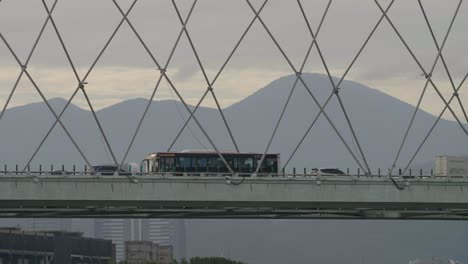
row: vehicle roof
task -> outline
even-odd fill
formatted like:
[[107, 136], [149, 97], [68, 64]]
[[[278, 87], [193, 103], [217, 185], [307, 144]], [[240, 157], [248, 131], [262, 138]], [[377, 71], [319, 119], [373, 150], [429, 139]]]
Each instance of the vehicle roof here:
[[[215, 151], [200, 151], [196, 150], [198, 151], [190, 151], [170, 152], [161, 152], [151, 153], [147, 155], [156, 154], [206, 154], [215, 155], [219, 154]], [[219, 152], [223, 155], [228, 155], [232, 154], [239, 155], [263, 155], [263, 153], [249, 152], [242, 152], [226, 151], [222, 151], [224, 152]], [[268, 153], [265, 155], [281, 155], [278, 153]]]

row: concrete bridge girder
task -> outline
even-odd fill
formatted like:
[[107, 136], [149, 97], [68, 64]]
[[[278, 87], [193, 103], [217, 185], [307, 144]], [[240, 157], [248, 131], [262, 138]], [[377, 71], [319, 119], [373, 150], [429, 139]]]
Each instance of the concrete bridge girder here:
[[350, 177], [308, 178], [283, 178], [277, 177], [257, 178], [193, 177], [174, 176], [162, 177], [137, 176], [137, 181], [133, 181], [126, 177], [118, 176], [97, 177], [83, 176], [49, 177], [18, 177], [13, 176], [0, 178], [0, 215], [4, 217], [27, 217], [32, 215], [42, 217], [158, 217], [215, 218], [354, 218], [393, 219], [418, 218], [465, 219], [468, 215], [468, 181], [464, 178], [456, 180], [440, 179], [408, 179], [397, 182], [398, 186], [403, 186], [401, 190], [387, 177], [366, 177], [354, 178]]

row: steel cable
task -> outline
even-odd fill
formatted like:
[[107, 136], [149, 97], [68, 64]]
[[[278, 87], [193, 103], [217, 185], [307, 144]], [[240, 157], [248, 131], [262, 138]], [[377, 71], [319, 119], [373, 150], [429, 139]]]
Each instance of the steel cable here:
[[[438, 123], [442, 117], [445, 112], [447, 108], [447, 106], [445, 106], [443, 110], [441, 112], [436, 120], [431, 127], [429, 131], [423, 140], [420, 144], [408, 163], [405, 167], [403, 174], [407, 171], [413, 161], [427, 140]], [[467, 73], [464, 77], [460, 83], [460, 84], [456, 90], [457, 92], [457, 94], [467, 79], [468, 77], [468, 71]], [[448, 102], [449, 104], [451, 103], [455, 96], [453, 94]]]
[[[422, 4], [421, 0], [418, 0], [418, 3], [423, 14], [426, 23], [431, 34], [431, 36], [438, 51], [439, 50], [441, 49], [439, 46], [432, 27], [429, 21], [428, 17], [424, 8]], [[441, 53], [440, 58], [441, 60], [446, 73], [449, 79], [452, 88], [455, 94], [457, 94], [456, 89], [456, 87], [451, 74], [448, 68], [448, 66], [445, 59], [443, 55]], [[466, 121], [468, 124], [468, 116], [466, 112], [465, 108], [459, 96], [456, 96], [456, 97]], [[463, 1], [463, 0], [459, 0], [459, 5], [460, 7]], [[459, 8], [456, 9], [459, 10]]]
[[[318, 52], [320, 58], [325, 69], [330, 82], [332, 86], [332, 90], [336, 96], [338, 100], [341, 109], [344, 115], [353, 137], [355, 142], [359, 150], [361, 156], [367, 169], [367, 174], [371, 174], [371, 172], [368, 163], [356, 134], [351, 122], [348, 114], [345, 108], [340, 95], [339, 94], [339, 90], [336, 86], [334, 82], [326, 62], [324, 58], [318, 43], [316, 43], [316, 48]], [[297, 0], [299, 6], [302, 14], [305, 20], [310, 33], [313, 38], [314, 34], [312, 30], [308, 19], [301, 3], [300, 0]]]
[[[382, 14], [380, 18], [377, 22], [354, 57], [351, 62], [346, 69], [340, 80], [336, 86], [338, 89], [340, 86], [349, 72], [356, 62], [362, 53], [384, 18]], [[326, 107], [330, 101], [334, 94], [334, 90], [329, 96], [323, 105], [319, 112], [315, 117], [311, 124], [301, 138], [291, 154], [290, 155], [287, 161], [283, 167], [283, 170], [287, 166], [307, 136]], [[384, 13], [388, 12], [392, 6], [395, 0], [392, 0], [387, 7]]]
[[288, 106], [293, 94], [299, 80], [299, 76], [302, 72], [310, 56], [313, 46], [316, 45], [316, 39], [319, 33], [330, 7], [332, 0], [329, 1], [324, 11], [316, 31], [318, 33], [312, 37], [312, 41], [307, 51], [300, 68], [299, 72], [296, 76], [294, 83], [290, 91], [281, 111], [277, 122], [276, 123], [271, 136], [268, 142], [259, 164], [261, 164], [266, 156], [267, 152], [268, 152], [271, 145], [276, 134], [280, 124]]
[[[203, 74], [205, 80], [208, 86], [208, 88], [207, 88], [211, 93], [216, 104], [218, 110], [222, 118], [227, 130], [233, 144], [237, 152], [239, 152], [239, 149], [225, 116], [219, 103], [213, 90], [213, 88], [204, 68], [200, 58], [186, 27], [183, 28], [183, 29], [188, 40], [192, 50], [196, 58], [198, 64]], [[183, 23], [183, 19], [182, 18], [179, 10], [174, 0], [172, 0], [173, 5], [178, 17], [180, 22]]]
[[[306, 90], [320, 109], [322, 107], [315, 96], [311, 91], [307, 84], [303, 79], [299, 73], [291, 62], [289, 58], [279, 44], [276, 39], [273, 35], [260, 16], [259, 15], [259, 20], [263, 27], [270, 37], [284, 58], [295, 74], [299, 74], [299, 79], [304, 86]], [[338, 136], [352, 156], [360, 168], [364, 171], [365, 170], [361, 163], [357, 158], [348, 145], [332, 121], [324, 111], [323, 114], [332, 127], [334, 131], [338, 134]], [[249, 0], [246, 1], [252, 11], [257, 15], [257, 12]], [[262, 163], [261, 161], [255, 170], [258, 172]], [[262, 161], [265, 157], [265, 155], [262, 155]]]
[[[450, 106], [433, 81], [432, 78], [424, 68], [412, 50], [402, 36], [398, 30], [393, 23], [385, 13], [385, 17], [388, 22], [392, 28], [399, 38], [402, 43], [405, 47], [424, 75], [429, 81], [431, 85], [452, 114], [453, 116], [457, 121], [462, 130], [468, 135], [468, 132], [464, 126], [461, 122], [458, 117], [454, 111]], [[384, 12], [381, 6], [378, 1], [379, 0], [374, 0], [374, 1], [382, 13], [383, 12]], [[441, 51], [438, 52], [441, 53]]]
[[59, 0], [55, 0], [52, 7], [50, 13], [49, 11], [46, 19], [43, 24], [27, 57], [26, 61], [25, 61], [20, 73], [16, 80], [12, 89], [8, 97], [0, 114], [0, 121], [1, 121], [12, 98], [14, 93], [16, 90], [18, 85], [21, 80], [25, 70], [28, 65], [37, 46], [51, 17], [51, 15], [56, 6]]
[[[429, 84], [429, 80], [427, 79], [421, 94], [419, 98], [411, 118], [408, 126], [406, 130], [402, 141], [400, 145], [396, 156], [394, 160], [391, 168], [388, 175], [392, 175], [393, 171], [400, 156], [404, 145], [405, 144], [411, 128], [414, 122], [417, 113], [419, 109], [426, 91]], [[458, 13], [462, 0], [460, 0], [458, 5], [453, 16], [452, 17], [451, 22], [447, 30], [441, 47], [437, 44], [437, 40], [434, 38], [434, 39], [438, 53], [436, 57], [429, 73], [432, 77], [433, 72], [435, 69], [439, 61], [439, 59], [443, 60], [442, 54], [442, 50], [445, 45], [453, 25]], [[428, 26], [432, 36], [434, 37], [432, 29], [427, 18], [424, 9], [420, 3], [420, 7], [426, 20]]]
[[[174, 85], [166, 73], [166, 69], [161, 69], [160, 65], [139, 34], [136, 30], [133, 25], [127, 17], [124, 17], [123, 20], [125, 20], [144, 48], [155, 64], [158, 69], [164, 77], [179, 99], [183, 104], [186, 109], [194, 119], [198, 126], [213, 148], [222, 161], [230, 172], [233, 173], [233, 171], [223, 156], [210, 137], [206, 131], [190, 109], [187, 104]], [[115, 1], [114, 4], [118, 5]]]
[[1, 32], [0, 33], [0, 37], [3, 41], [17, 62], [20, 67], [23, 67], [25, 73], [32, 84], [36, 90], [39, 94], [42, 100], [43, 100], [47, 107], [57, 120], [59, 120], [59, 123], [68, 137], [69, 137], [71, 141], [82, 157], [88, 165], [90, 164], [86, 157], [82, 151], [79, 147], [74, 139], [64, 125], [58, 118], [57, 114], [49, 103], [36, 83], [31, 76], [26, 68], [21, 65], [23, 65], [14, 51]]
[[[120, 164], [122, 165], [125, 161], [133, 145], [140, 130], [144, 120], [148, 112], [154, 98], [162, 80], [164, 74], [160, 74], [160, 76], [147, 104], [143, 113], [140, 119], [136, 129], [128, 146]], [[177, 47], [181, 38], [183, 33], [183, 29], [189, 21], [195, 6], [198, 0], [193, 1], [193, 2], [185, 21], [172, 48], [169, 56], [163, 69], [167, 69], [171, 61]], [[113, 1], [116, 5], [120, 12], [123, 13], [120, 7]], [[172, 96], [172, 91], [171, 94]]]
[[[60, 119], [67, 109], [85, 81], [92, 71], [100, 59], [120, 28], [124, 21], [124, 17], [122, 19], [114, 30], [102, 49], [100, 51], [88, 70], [69, 99], [56, 120], [44, 137], [40, 144], [36, 149], [29, 162], [33, 160], [35, 156], [42, 147], [46, 140], [49, 136], [55, 127], [60, 121]], [[135, 5], [138, 0], [134, 0], [127, 11], [125, 18], [129, 14]], [[87, 161], [88, 166], [92, 167], [90, 163], [89, 165]]]
[[[214, 78], [209, 86], [209, 87], [213, 87], [214, 83], [215, 83], [222, 72], [225, 68], [228, 63], [241, 43], [253, 24], [256, 20], [258, 16], [255, 16], [251, 21], [250, 23], [233, 49]], [[181, 128], [176, 136], [170, 145], [168, 149], [169, 152], [175, 144], [176, 142], [191, 119], [191, 117], [189, 117], [186, 121], [183, 127]], [[201, 98], [198, 102], [193, 111], [195, 113], [199, 108], [201, 104], [204, 100], [206, 96], [210, 89], [207, 88], [207, 89]], [[261, 12], [268, 1], [269, 0], [265, 0], [259, 10]]]

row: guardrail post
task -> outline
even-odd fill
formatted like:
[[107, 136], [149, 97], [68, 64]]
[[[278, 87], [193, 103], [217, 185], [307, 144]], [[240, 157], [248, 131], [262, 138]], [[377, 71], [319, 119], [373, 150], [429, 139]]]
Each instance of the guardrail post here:
[[50, 169], [50, 173], [54, 172], [53, 171], [53, 165], [51, 165]]
[[39, 167], [39, 175], [42, 175], [42, 164], [40, 164]]
[[378, 172], [378, 176], [381, 176], [381, 169], [379, 167]]
[[5, 163], [4, 167], [4, 171], [6, 175], [7, 173], [7, 165]]
[[286, 176], [285, 175], [285, 168], [283, 168], [282, 171], [282, 177]]
[[73, 175], [76, 175], [76, 168], [74, 163], [73, 168]]
[[86, 176], [87, 172], [87, 166], [85, 163], [84, 168], [84, 173]]
[[16, 163], [16, 170], [15, 168], [16, 174], [17, 176], [18, 174], [18, 165]]
[[348, 175], [350, 171], [348, 167], [347, 169], [347, 173]]
[[293, 174], [295, 178], [296, 172], [296, 168], [294, 166], [293, 170]]
[[422, 176], [422, 173], [423, 175], [422, 169], [420, 169], [420, 176]]
[[357, 175], [360, 175], [360, 168], [358, 168], [357, 171]]
[[401, 176], [402, 172], [401, 167], [399, 170], [399, 176]]
[[62, 171], [66, 170], [65, 169], [64, 165], [62, 163]]
[[409, 176], [412, 176], [412, 169], [409, 169]]

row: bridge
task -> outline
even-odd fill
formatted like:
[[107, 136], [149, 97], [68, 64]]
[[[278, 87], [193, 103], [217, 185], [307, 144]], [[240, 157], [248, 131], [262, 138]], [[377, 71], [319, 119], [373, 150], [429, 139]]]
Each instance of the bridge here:
[[321, 219], [435, 219], [468, 220], [468, 177], [443, 177], [415, 176], [399, 177], [377, 176], [331, 176], [287, 175], [245, 177], [227, 176], [175, 176], [167, 174], [124, 176], [92, 176], [88, 175], [60, 176], [17, 175], [11, 174], [0, 178], [0, 217], [28, 217], [129, 218], [248, 218]]
[[[162, 61], [158, 50], [152, 49], [129, 15], [139, 0], [133, 0], [128, 8], [123, 8], [116, 0], [110, 1], [113, 11], [119, 15], [118, 21], [109, 33], [94, 59], [82, 75], [62, 30], [54, 17], [58, 0], [54, 0], [51, 4], [44, 0], [36, 11], [46, 16], [24, 59], [11, 37], [14, 33], [0, 28], [0, 47], [18, 70], [18, 75], [11, 77], [13, 84], [0, 114], [0, 127], [20, 82], [28, 82], [54, 118], [53, 123], [31, 152], [24, 155], [23, 165], [14, 172], [6, 172], [0, 176], [0, 217], [124, 217], [213, 218], [328, 218], [351, 219], [468, 219], [468, 177], [411, 176], [409, 172], [412, 164], [445, 113], [449, 113], [464, 136], [468, 136], [468, 117], [461, 88], [468, 78], [468, 74], [453, 79], [454, 72], [465, 69], [451, 69], [444, 57], [445, 48], [464, 1], [456, 1], [448, 16], [450, 23], [444, 28], [442, 42], [434, 35], [434, 27], [423, 3], [417, 0], [423, 26], [434, 52], [430, 67], [425, 67], [415, 48], [405, 38], [389, 13], [396, 0], [391, 0], [384, 6], [377, 0], [373, 0], [378, 17], [372, 22], [367, 35], [353, 54], [342, 75], [336, 81], [332, 76], [329, 63], [320, 48], [318, 37], [333, 1], [329, 0], [323, 9], [316, 29], [311, 24], [309, 11], [300, 0], [292, 1], [303, 26], [307, 29], [303, 42], [309, 45], [300, 64], [295, 64], [262, 13], [269, 0], [256, 7], [248, 0], [243, 4], [250, 14], [245, 28], [229, 50], [219, 69], [208, 69], [189, 30], [190, 20], [198, 0], [192, 1], [187, 15], [182, 15], [178, 2], [173, 0], [169, 5], [179, 25], [166, 60]], [[324, 118], [343, 149], [365, 175], [322, 177], [296, 174], [264, 175], [240, 177], [232, 171], [215, 141], [197, 118], [197, 111], [207, 98], [212, 97], [233, 151], [242, 152], [221, 106], [217, 81], [223, 73], [254, 24], [258, 25], [295, 79], [294, 85], [287, 87], [289, 95], [280, 106], [279, 115], [272, 127], [256, 169], [257, 174], [278, 133], [278, 129], [283, 120], [294, 90], [303, 85], [312, 104], [319, 110], [311, 114], [310, 124], [291, 148], [291, 153], [285, 160], [284, 169], [294, 157], [320, 118]], [[222, 175], [178, 176], [167, 174], [135, 174], [128, 176], [96, 176], [77, 173], [73, 175], [57, 176], [27, 171], [56, 127], [64, 132], [88, 168], [96, 165], [76, 139], [77, 131], [71, 131], [63, 120], [67, 109], [78, 95], [82, 95], [91, 113], [91, 117], [111, 163], [118, 167], [123, 167], [132, 149], [161, 83], [167, 84], [170, 90], [182, 104], [188, 116], [181, 124], [181, 129], [174, 132], [174, 140], [168, 143], [167, 151], [171, 151], [182, 133], [194, 124], [232, 174]], [[373, 175], [366, 151], [350, 115], [340, 90], [343, 82], [382, 24], [388, 25], [397, 42], [417, 69], [417, 75], [423, 77], [424, 85], [413, 112], [408, 115], [409, 123], [394, 150], [395, 156], [389, 162], [390, 170], [388, 175]], [[130, 37], [137, 41], [151, 65], [151, 70], [158, 75], [147, 104], [143, 108], [136, 127], [131, 129], [132, 133], [122, 152], [118, 154], [112, 144], [89, 95], [89, 78], [123, 25], [128, 26]], [[29, 64], [47, 27], [57, 39], [58, 50], [63, 53], [65, 65], [73, 76], [66, 105], [58, 111], [51, 106], [43, 90], [47, 89], [39, 82], [38, 74]], [[182, 38], [188, 40], [188, 51], [195, 56], [203, 84], [201, 97], [193, 107], [187, 103], [172, 75], [170, 64]], [[404, 162], [401, 158], [407, 144], [427, 89], [433, 91], [443, 108], [428, 131], [416, 131], [423, 136]], [[330, 83], [329, 96], [323, 101], [318, 100], [314, 91], [302, 76], [312, 51], [316, 49], [317, 60]], [[328, 114], [331, 110], [326, 107], [332, 99], [337, 99], [338, 107], [335, 111], [343, 115], [346, 131], [342, 131]], [[432, 75], [439, 66], [442, 70], [450, 95], [441, 91], [441, 83]], [[402, 176], [394, 173], [399, 164], [403, 164]], [[8, 1], [0, 1], [0, 8], [6, 5]], [[215, 73], [209, 79], [210, 70]]]

